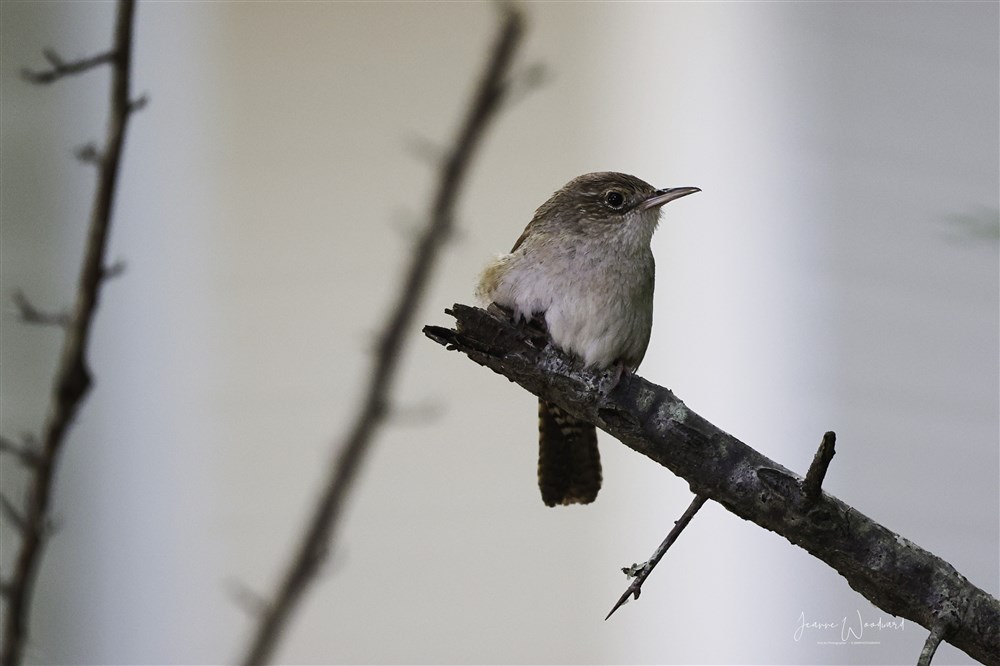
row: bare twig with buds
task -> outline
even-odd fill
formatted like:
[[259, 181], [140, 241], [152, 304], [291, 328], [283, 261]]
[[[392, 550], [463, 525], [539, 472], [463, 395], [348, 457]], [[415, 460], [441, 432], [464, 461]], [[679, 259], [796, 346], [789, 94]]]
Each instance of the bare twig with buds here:
[[348, 434], [338, 447], [329, 476], [304, 533], [274, 594], [265, 605], [243, 661], [248, 664], [261, 664], [270, 659], [292, 614], [332, 547], [335, 530], [358, 471], [370, 449], [375, 432], [388, 416], [390, 392], [406, 336], [435, 262], [452, 231], [455, 205], [468, 175], [472, 158], [482, 142], [486, 129], [495, 118], [507, 97], [512, 62], [524, 34], [524, 18], [517, 6], [504, 4], [501, 25], [484, 73], [454, 144], [442, 157], [438, 185], [431, 204], [427, 225], [419, 235], [395, 305], [381, 334], [363, 403]]
[[944, 617], [951, 618], [945, 640], [986, 664], [1000, 664], [1000, 601], [966, 579], [952, 565], [879, 524], [832, 495], [817, 492], [832, 449], [832, 435], [825, 455], [820, 455], [811, 484], [696, 414], [669, 390], [627, 373], [613, 389], [602, 374], [587, 371], [524, 325], [515, 324], [505, 315], [459, 304], [447, 312], [457, 319], [454, 329], [428, 325], [423, 330], [429, 338], [514, 381], [533, 394], [554, 403], [572, 415], [595, 424], [625, 444], [688, 481], [693, 492], [713, 500], [736, 515], [784, 537], [840, 572], [850, 586], [882, 609], [935, 631]]
[[59, 325], [65, 330], [60, 362], [54, 380], [53, 397], [38, 445], [19, 447], [4, 439], [3, 449], [20, 457], [30, 474], [24, 509], [18, 510], [6, 498], [2, 498], [3, 513], [19, 528], [22, 543], [15, 557], [13, 574], [4, 582], [3, 596], [7, 604], [0, 661], [5, 666], [20, 664], [27, 639], [31, 598], [45, 543], [51, 531], [50, 505], [57, 465], [69, 427], [91, 386], [92, 375], [87, 363], [86, 354], [100, 289], [108, 273], [104, 263], [121, 156], [129, 117], [136, 105], [129, 97], [134, 8], [134, 0], [121, 0], [118, 7], [113, 49], [93, 57], [67, 63], [51, 49], [44, 53], [52, 69], [37, 72], [25, 70], [22, 77], [33, 83], [44, 84], [106, 64], [112, 67], [110, 119], [104, 150], [87, 150], [79, 158], [95, 165], [99, 173], [75, 303], [71, 315], [43, 313], [19, 292], [13, 298], [22, 320], [29, 323]]

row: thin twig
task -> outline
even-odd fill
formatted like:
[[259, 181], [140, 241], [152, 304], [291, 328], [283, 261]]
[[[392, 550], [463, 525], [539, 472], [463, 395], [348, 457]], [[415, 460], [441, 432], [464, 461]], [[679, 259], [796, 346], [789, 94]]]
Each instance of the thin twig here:
[[81, 163], [94, 165], [100, 167], [103, 157], [96, 145], [92, 141], [78, 147], [74, 152], [74, 155]]
[[439, 169], [443, 163], [446, 156], [444, 148], [427, 137], [413, 132], [409, 132], [403, 138], [403, 146], [406, 152], [419, 161], [426, 164], [435, 169]]
[[5, 453], [11, 455], [19, 459], [21, 463], [27, 467], [33, 467], [39, 464], [40, 455], [36, 449], [37, 445], [31, 437], [25, 436], [23, 443], [19, 445], [4, 437], [0, 436], [0, 453]]
[[803, 493], [807, 503], [812, 504], [819, 498], [822, 484], [831, 461], [835, 454], [836, 434], [832, 431], [828, 431], [824, 435], [821, 443], [808, 470], [802, 485]]
[[143, 109], [149, 104], [149, 98], [147, 94], [144, 93], [137, 98], [130, 100], [128, 106], [129, 113], [133, 113]]
[[532, 63], [513, 72], [510, 77], [505, 104], [515, 104], [536, 89], [543, 86], [551, 81], [553, 77], [551, 71], [542, 63]]
[[487, 127], [497, 114], [505, 95], [509, 70], [524, 30], [524, 20], [519, 10], [504, 4], [502, 22], [485, 71], [455, 143], [442, 164], [438, 188], [431, 204], [428, 224], [418, 240], [394, 307], [380, 337], [364, 401], [347, 436], [338, 449], [328, 480], [293, 556], [253, 635], [243, 660], [247, 664], [262, 664], [270, 659], [292, 614], [332, 545], [334, 533], [345, 502], [376, 431], [387, 416], [390, 390], [402, 351], [402, 344], [411, 331], [413, 318], [436, 260], [451, 232], [455, 207], [475, 152], [479, 147]]
[[677, 521], [667, 536], [647, 562], [640, 566], [624, 569], [627, 575], [632, 575], [633, 579], [630, 585], [605, 618], [606, 621], [623, 605], [628, 601], [631, 595], [635, 599], [639, 598], [642, 585], [673, 543], [698, 511], [709, 498], [704, 495], [696, 495], [682, 516]]
[[226, 587], [230, 597], [237, 605], [253, 617], [261, 616], [266, 611], [267, 605], [267, 600], [245, 583], [235, 578], [232, 578], [226, 581]]
[[930, 666], [934, 655], [939, 645], [945, 637], [948, 628], [946, 624], [939, 624], [932, 629], [929, 634], [921, 651], [917, 664], [917, 666]]
[[79, 74], [104, 64], [114, 63], [119, 52], [116, 44], [116, 49], [90, 57], [68, 62], [64, 61], [54, 49], [44, 49], [43, 54], [51, 65], [49, 69], [36, 71], [25, 68], [21, 70], [21, 75], [24, 80], [36, 84], [48, 84], [67, 76]]
[[22, 533], [29, 531], [29, 526], [24, 517], [8, 498], [4, 495], [0, 493], [0, 511], [15, 528]]
[[26, 296], [22, 291], [18, 290], [13, 294], [12, 299], [14, 305], [22, 322], [35, 325], [64, 327], [69, 325], [71, 321], [70, 315], [64, 312], [60, 313], [45, 312], [36, 307]]
[[127, 265], [125, 261], [121, 259], [118, 259], [111, 264], [107, 265], [102, 268], [102, 279], [106, 281], [114, 279], [121, 276], [125, 272]]
[[66, 325], [60, 361], [54, 379], [52, 400], [42, 434], [38, 462], [29, 478], [26, 504], [23, 514], [26, 525], [6, 596], [8, 605], [3, 631], [3, 646], [0, 661], [4, 666], [20, 664], [27, 637], [32, 595], [47, 535], [51, 533], [50, 505], [57, 463], [70, 425], [91, 385], [91, 374], [86, 361], [88, 343], [104, 276], [105, 257], [122, 151], [130, 109], [129, 83], [135, 1], [119, 0], [112, 51], [87, 59], [66, 64], [52, 51], [46, 54], [53, 68], [50, 72], [28, 72], [24, 76], [35, 83], [44, 83], [106, 63], [112, 66], [110, 113], [105, 148], [98, 166], [99, 172], [73, 314]]

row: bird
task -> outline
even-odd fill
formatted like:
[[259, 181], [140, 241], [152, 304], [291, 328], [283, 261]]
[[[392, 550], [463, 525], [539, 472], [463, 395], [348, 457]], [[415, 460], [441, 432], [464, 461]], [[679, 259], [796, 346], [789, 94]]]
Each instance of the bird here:
[[[544, 325], [554, 346], [578, 359], [589, 370], [635, 371], [643, 359], [651, 337], [655, 264], [650, 244], [664, 204], [702, 190], [696, 187], [656, 188], [634, 176], [616, 172], [594, 172], [573, 178], [539, 207], [509, 253], [500, 255], [481, 272], [475, 295], [484, 304], [495, 304], [511, 312], [515, 321], [535, 321]], [[539, 439], [538, 484], [546, 506], [593, 503], [603, 482], [595, 425], [573, 416], [554, 403], [539, 399]]]

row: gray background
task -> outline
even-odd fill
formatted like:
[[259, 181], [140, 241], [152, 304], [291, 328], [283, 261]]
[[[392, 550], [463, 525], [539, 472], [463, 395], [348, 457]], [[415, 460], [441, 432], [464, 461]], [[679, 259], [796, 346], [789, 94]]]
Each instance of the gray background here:
[[[676, 391], [690, 407], [785, 465], [804, 472], [825, 429], [840, 435], [826, 488], [869, 516], [946, 559], [985, 590], [998, 594], [998, 119], [998, 5], [994, 3], [533, 3], [523, 66], [542, 61], [552, 75], [546, 85], [510, 106], [490, 134], [460, 207], [460, 234], [448, 249], [418, 322], [448, 323], [442, 308], [470, 300], [477, 273], [494, 253], [508, 249], [539, 204], [573, 175], [595, 170], [625, 170], [659, 186], [698, 185], [704, 192], [669, 206], [654, 241], [658, 285], [653, 338], [641, 374]], [[496, 27], [490, 4], [142, 2], [138, 7], [134, 83], [152, 102], [131, 124], [110, 252], [129, 266], [104, 292], [90, 357], [99, 377], [63, 456], [54, 503], [60, 529], [46, 553], [33, 612], [32, 663], [203, 663], [235, 660], [252, 624], [229, 594], [234, 581], [267, 593], [281, 570], [368, 373], [370, 353], [435, 176], [431, 168], [406, 153], [410, 137], [449, 141]], [[828, 568], [783, 540], [708, 504], [647, 584], [641, 600], [602, 620], [627, 583], [617, 568], [646, 558], [690, 500], [685, 483], [602, 434], [606, 486], [593, 506], [547, 510], [535, 486], [535, 399], [505, 381], [422, 338], [417, 326], [408, 341], [394, 418], [366, 467], [322, 581], [307, 598], [278, 657], [283, 662], [752, 663], [914, 663], [927, 632], [916, 626], [863, 634], [872, 644], [839, 644], [839, 630], [794, 633], [796, 622], [889, 621]], [[21, 286], [40, 306], [68, 304], [81, 254], [94, 174], [71, 158], [72, 147], [104, 135], [108, 73], [94, 72], [45, 88], [26, 86], [16, 74], [53, 45], [68, 59], [106, 49], [114, 15], [110, 2], [0, 2], [2, 296]], [[23, 328], [8, 307], [0, 318], [0, 430], [8, 436], [40, 427], [60, 341], [56, 331]], [[21, 497], [21, 471], [3, 459], [3, 491]], [[10, 571], [16, 535], [2, 527], [2, 571]], [[944, 645], [934, 663], [970, 663], [965, 654]]]

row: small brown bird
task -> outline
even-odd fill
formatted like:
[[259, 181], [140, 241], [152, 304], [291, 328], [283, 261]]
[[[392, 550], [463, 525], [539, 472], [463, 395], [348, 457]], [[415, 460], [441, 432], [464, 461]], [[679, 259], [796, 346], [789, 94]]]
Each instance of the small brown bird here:
[[[543, 318], [554, 345], [580, 358], [587, 368], [605, 369], [615, 365], [635, 371], [644, 356], [651, 334], [655, 267], [650, 245], [663, 204], [701, 190], [690, 186], [659, 190], [633, 176], [612, 172], [583, 174], [569, 182], [540, 206], [509, 254], [501, 255], [482, 272], [476, 294], [485, 304], [492, 302], [512, 310], [516, 319]], [[556, 405], [539, 400], [539, 484], [544, 503], [549, 506], [592, 503], [600, 489], [602, 478], [595, 426], [570, 415]]]

